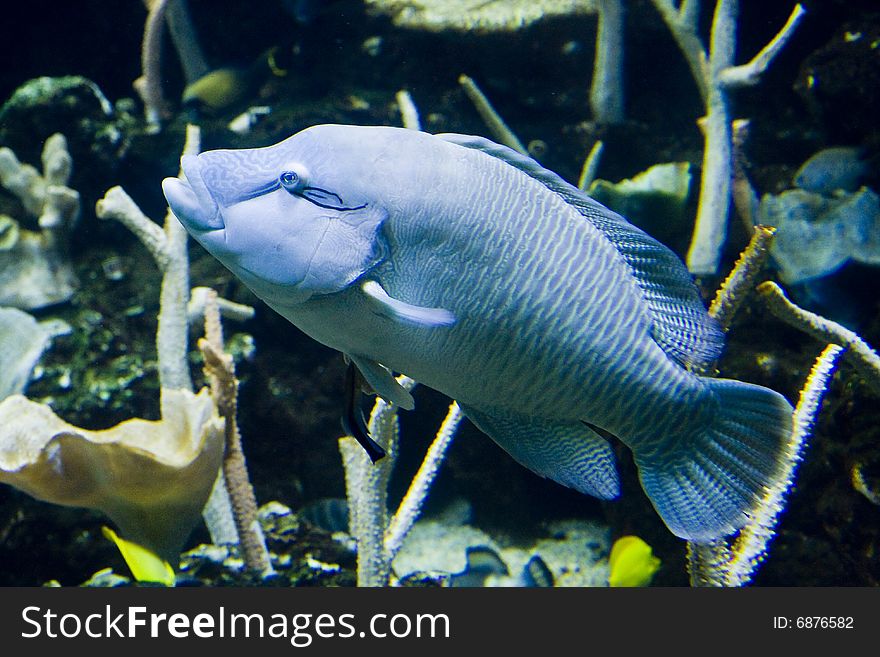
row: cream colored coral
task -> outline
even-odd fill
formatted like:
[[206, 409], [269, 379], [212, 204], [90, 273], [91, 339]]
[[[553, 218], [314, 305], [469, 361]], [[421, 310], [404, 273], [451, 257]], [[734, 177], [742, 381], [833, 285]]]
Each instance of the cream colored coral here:
[[3, 244], [0, 250], [0, 305], [11, 305], [26, 309], [38, 308], [68, 300], [77, 285], [75, 275], [60, 246], [64, 233], [78, 218], [80, 211], [80, 194], [67, 186], [72, 170], [72, 161], [64, 136], [57, 132], [46, 140], [42, 153], [43, 174], [33, 166], [20, 162], [10, 148], [0, 148], [0, 184], [18, 198], [27, 214], [37, 218], [40, 231], [32, 231], [21, 227], [17, 221], [8, 217], [2, 217], [0, 232], [8, 239], [0, 239]]
[[48, 407], [16, 394], [0, 403], [0, 482], [10, 484], [39, 499], [61, 505], [93, 508], [105, 513], [117, 524], [123, 537], [153, 550], [174, 565], [185, 541], [198, 520], [215, 480], [221, 462], [224, 443], [224, 424], [206, 390], [196, 395], [186, 390], [166, 390], [162, 392], [164, 418], [160, 421], [131, 419], [104, 431], [90, 431], [68, 424]]

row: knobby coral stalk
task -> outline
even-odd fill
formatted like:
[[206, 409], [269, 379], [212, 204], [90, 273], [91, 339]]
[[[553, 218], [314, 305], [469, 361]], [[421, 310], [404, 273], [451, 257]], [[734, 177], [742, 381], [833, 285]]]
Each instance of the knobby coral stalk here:
[[[456, 402], [452, 402], [448, 412], [396, 512], [389, 523], [387, 507], [387, 485], [396, 460], [398, 437], [397, 407], [379, 398], [374, 405], [369, 424], [370, 435], [386, 449], [386, 456], [375, 463], [371, 462], [364, 450], [354, 438], [347, 436], [340, 439], [339, 444], [345, 472], [346, 492], [349, 503], [349, 530], [358, 543], [358, 586], [387, 586], [390, 580], [392, 562], [408, 533], [419, 516], [422, 506], [447, 450], [464, 415]], [[397, 380], [409, 392], [416, 384], [412, 379], [401, 375]]]
[[[349, 504], [349, 519], [350, 531], [357, 541], [358, 562], [357, 571], [357, 586], [362, 587], [379, 587], [388, 585], [392, 566], [384, 546], [384, 537], [388, 522], [387, 503], [387, 486], [396, 459], [398, 435], [397, 407], [378, 397], [368, 423], [369, 434], [386, 450], [386, 456], [374, 464], [357, 441], [348, 436], [339, 439], [339, 446], [345, 473], [346, 493]], [[407, 391], [415, 386], [415, 381], [401, 376], [398, 381]]]
[[[735, 542], [731, 545], [723, 538], [705, 544], [687, 543], [688, 568], [692, 586], [741, 586], [750, 580], [773, 535], [777, 517], [783, 507], [785, 497], [792, 484], [795, 470], [819, 409], [819, 402], [827, 387], [829, 375], [838, 354], [822, 354], [804, 388], [794, 416], [790, 438], [783, 447], [783, 453], [778, 472], [768, 486], [765, 495], [750, 512], [750, 519], [740, 531]], [[720, 287], [709, 309], [709, 314], [718, 321], [723, 331], [729, 329], [734, 314], [751, 291], [764, 266], [775, 231], [771, 228], [758, 226], [731, 273]], [[715, 372], [708, 367], [695, 370], [696, 374], [711, 375]]]
[[231, 356], [224, 352], [221, 321], [216, 293], [212, 290], [207, 296], [205, 307], [205, 338], [199, 340], [198, 345], [204, 359], [205, 371], [210, 381], [212, 394], [220, 415], [225, 421], [226, 446], [223, 463], [223, 470], [230, 499], [243, 558], [248, 569], [254, 572], [268, 574], [272, 569], [263, 534], [257, 518], [257, 506], [254, 492], [249, 480], [240, 434], [237, 423], [237, 394], [238, 382], [235, 376], [234, 362]]
[[726, 569], [732, 557], [731, 552], [726, 539], [722, 538], [703, 544], [687, 541], [687, 567], [690, 578], [690, 586], [695, 587], [717, 587], [724, 586]]
[[797, 466], [802, 459], [802, 454], [807, 438], [811, 435], [822, 401], [827, 390], [837, 362], [845, 348], [829, 343], [816, 360], [801, 392], [793, 417], [793, 432], [783, 448], [785, 452], [781, 470], [777, 474], [775, 484], [767, 490], [760, 504], [752, 512], [750, 521], [739, 533], [731, 549], [731, 558], [725, 569], [725, 586], [741, 586], [749, 582], [766, 551], [769, 542], [775, 534], [775, 527], [778, 516], [784, 508], [785, 498], [793, 483]]
[[[746, 248], [741, 254], [730, 273], [720, 286], [708, 310], [708, 314], [717, 321], [720, 328], [725, 332], [729, 329], [735, 313], [755, 287], [755, 282], [760, 275], [767, 260], [771, 243], [775, 234], [775, 229], [770, 227], [757, 226]], [[701, 376], [711, 376], [715, 374], [714, 363], [704, 366], [691, 368], [693, 372]]]
[[[100, 219], [112, 218], [127, 226], [143, 243], [155, 260], [163, 275], [156, 341], [159, 370], [160, 388], [192, 390], [188, 359], [188, 330], [187, 307], [189, 296], [189, 267], [186, 242], [186, 231], [170, 210], [165, 216], [164, 230], [146, 217], [123, 189], [118, 186], [110, 189], [96, 205], [96, 214]], [[214, 543], [233, 543], [237, 540], [232, 514], [221, 473], [204, 513]], [[199, 149], [200, 133], [198, 126], [189, 125], [183, 154], [197, 153]]]
[[[725, 538], [706, 544], [687, 543], [688, 566], [692, 586], [743, 586], [751, 580], [775, 533], [775, 526], [793, 482], [796, 470], [807, 441], [811, 434], [824, 396], [827, 391], [838, 360], [847, 357], [874, 389], [880, 392], [880, 357], [856, 334], [833, 322], [795, 306], [775, 283], [767, 281], [757, 287], [759, 296], [777, 317], [829, 344], [818, 357], [802, 389], [792, 419], [792, 431], [782, 449], [783, 453], [778, 470], [766, 490], [764, 496], [749, 513], [749, 521], [741, 528], [732, 544]], [[710, 309], [710, 314], [721, 322], [723, 329], [728, 328], [733, 315], [747, 293], [752, 289], [766, 259], [774, 230], [759, 226], [731, 274], [721, 287]]]
[[420, 467], [412, 481], [385, 533], [384, 543], [389, 562], [393, 560], [400, 549], [406, 536], [419, 516], [424, 501], [450, 444], [463, 417], [463, 413], [459, 405], [453, 401], [450, 406], [448, 412], [426, 454]]
[[760, 225], [755, 227], [753, 235], [748, 245], [735, 264], [731, 272], [721, 285], [709, 308], [709, 314], [717, 320], [722, 330], [727, 331], [730, 327], [733, 317], [747, 296], [753, 290], [769, 256], [769, 248], [776, 231], [774, 227]]
[[353, 437], [346, 436], [339, 439], [339, 446], [345, 473], [346, 495], [349, 505], [349, 530], [357, 544], [357, 587], [381, 587], [387, 585], [390, 575], [390, 563], [385, 556], [383, 545], [384, 530], [387, 519], [387, 491], [385, 475], [388, 456], [388, 444], [383, 444], [387, 455], [375, 464], [371, 464], [363, 449]]
[[[725, 332], [729, 329], [734, 315], [752, 289], [766, 262], [769, 248], [776, 229], [760, 226], [755, 230], [747, 247], [740, 256], [731, 272], [719, 288], [709, 308], [709, 315], [718, 321], [720, 328]], [[720, 585], [722, 574], [732, 557], [730, 550], [725, 539], [718, 539], [707, 544], [687, 543], [687, 557], [692, 586], [707, 586]], [[705, 376], [715, 374], [711, 366], [693, 369], [695, 373]]]
[[846, 348], [845, 360], [863, 377], [865, 381], [876, 393], [880, 394], [880, 356], [856, 333], [832, 321], [801, 308], [789, 301], [780, 287], [775, 282], [767, 281], [758, 286], [758, 293], [771, 312], [784, 322], [809, 334], [822, 342], [838, 344]]
[[817, 358], [802, 390], [793, 417], [790, 437], [783, 447], [784, 455], [778, 472], [759, 503], [750, 512], [750, 520], [739, 532], [731, 545], [725, 538], [702, 545], [688, 542], [688, 565], [692, 586], [742, 586], [749, 583], [762, 560], [775, 533], [776, 522], [785, 505], [785, 499], [792, 487], [797, 466], [801, 460], [807, 440], [811, 434], [824, 396], [827, 391], [837, 362], [844, 350], [839, 345], [829, 344]]

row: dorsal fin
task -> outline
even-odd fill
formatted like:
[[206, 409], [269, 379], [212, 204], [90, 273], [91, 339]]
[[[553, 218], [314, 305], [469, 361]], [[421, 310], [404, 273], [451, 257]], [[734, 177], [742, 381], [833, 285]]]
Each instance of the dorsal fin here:
[[484, 138], [450, 133], [436, 135], [444, 140], [464, 147], [482, 151], [507, 163], [525, 173], [559, 195], [606, 236], [629, 266], [641, 289], [652, 316], [654, 339], [667, 354], [682, 365], [706, 366], [718, 358], [723, 347], [723, 334], [717, 324], [708, 314], [688, 271], [675, 253], [619, 215], [611, 211], [529, 157]]

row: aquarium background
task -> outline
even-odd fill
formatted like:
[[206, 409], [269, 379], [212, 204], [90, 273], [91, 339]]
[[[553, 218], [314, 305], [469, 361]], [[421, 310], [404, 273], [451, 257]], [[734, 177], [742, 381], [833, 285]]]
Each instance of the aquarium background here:
[[[202, 127], [202, 148], [264, 146], [317, 123], [402, 125], [395, 93], [409, 90], [426, 131], [492, 135], [457, 81], [462, 73], [476, 80], [503, 118], [541, 164], [576, 183], [585, 155], [599, 138], [605, 146], [596, 177], [615, 182], [662, 162], [690, 162], [694, 177], [688, 208], [673, 220], [650, 213], [632, 220], [683, 256], [691, 236], [703, 141], [695, 120], [703, 111], [690, 71], [668, 30], [649, 1], [625, 2], [625, 121], [607, 126], [592, 120], [588, 98], [596, 27], [595, 15], [549, 17], [517, 31], [408, 30], [354, 0], [302, 3], [189, 0], [190, 14], [211, 67], [240, 67], [242, 96], [219, 110], [183, 108], [180, 99], [186, 84], [173, 47], [165, 39], [162, 83], [170, 108], [158, 133], [147, 126], [131, 82], [141, 75], [140, 53], [146, 10], [141, 2], [31, 0], [0, 27], [0, 146], [9, 146], [21, 161], [38, 165], [44, 141], [56, 131], [65, 134], [74, 167], [69, 186], [79, 192], [83, 210], [64, 247], [79, 282], [70, 300], [30, 311], [37, 319], [61, 318], [73, 331], [54, 339], [34, 371], [26, 396], [47, 403], [66, 421], [86, 429], [104, 429], [132, 417], [158, 417], [155, 335], [161, 275], [141, 244], [121, 224], [96, 219], [94, 206], [108, 188], [120, 184], [156, 222], [166, 214], [161, 179], [176, 174], [186, 120], [194, 118]], [[214, 287], [223, 298], [255, 306], [255, 318], [223, 326], [240, 381], [238, 412], [245, 453], [258, 504], [278, 501], [296, 511], [346, 494], [338, 447], [345, 366], [341, 355], [317, 344], [262, 304], [213, 258], [190, 240], [191, 284]], [[808, 15], [756, 86], [732, 92], [732, 116], [750, 119], [746, 172], [759, 195], [790, 189], [794, 173], [812, 154], [829, 147], [857, 147], [867, 165], [860, 182], [877, 191], [880, 100], [880, 12], [875, 1], [803, 2]], [[852, 369], [842, 366], [831, 385], [777, 530], [753, 585], [876, 585], [880, 579], [880, 408], [876, 395]], [[459, 430], [427, 500], [425, 518], [456, 518], [489, 534], [498, 545], [530, 545], [573, 520], [604, 528], [592, 548], [600, 561], [615, 538], [633, 533], [650, 544], [662, 563], [652, 584], [686, 587], [685, 547], [659, 520], [639, 485], [628, 449], [617, 450], [624, 491], [619, 499], [602, 503], [531, 474], [466, 421]], [[8, 486], [0, 486], [0, 585], [80, 584], [105, 567], [128, 573], [115, 547], [100, 534], [106, 518], [94, 512], [42, 503]], [[722, 375], [773, 387], [794, 402], [815, 358], [825, 345], [775, 319], [757, 302], [749, 299], [734, 321], [720, 368]], [[789, 290], [800, 303], [855, 330], [871, 345], [880, 344], [877, 267], [849, 262], [812, 284]], [[416, 411], [401, 413], [401, 454], [391, 484], [391, 500], [399, 500], [445, 413], [449, 400], [421, 386], [415, 390]], [[738, 23], [737, 62], [746, 61], [773, 37], [791, 12], [791, 2], [743, 0]], [[103, 116], [80, 87], [25, 103], [9, 100], [25, 82], [43, 76], [79, 76], [92, 81], [115, 107], [111, 116]], [[749, 239], [746, 227], [733, 211], [720, 273], [698, 280], [708, 299]], [[352, 559], [330, 551], [330, 532], [317, 529], [299, 535], [295, 555], [324, 552], [343, 566], [336, 583], [353, 584]], [[250, 106], [271, 107], [246, 134], [229, 130], [230, 121]], [[279, 76], [257, 65], [272, 47], [287, 75]], [[22, 215], [14, 197], [0, 189], [0, 214]], [[191, 362], [197, 385], [204, 383], [198, 352], [192, 345]], [[200, 525], [187, 542], [188, 549], [210, 540]], [[853, 487], [853, 467], [861, 471], [867, 493]], [[703, 9], [704, 34], [708, 31], [712, 11]]]

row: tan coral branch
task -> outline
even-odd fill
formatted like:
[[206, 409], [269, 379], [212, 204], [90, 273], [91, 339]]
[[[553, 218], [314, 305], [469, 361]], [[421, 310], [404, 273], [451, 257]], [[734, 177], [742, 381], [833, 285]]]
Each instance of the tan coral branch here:
[[880, 395], [880, 356], [856, 333], [833, 321], [801, 308], [790, 301], [780, 287], [772, 281], [766, 281], [758, 286], [757, 291], [771, 312], [781, 320], [811, 335], [822, 342], [838, 344], [845, 348], [846, 352], [843, 357], [864, 379], [867, 384]]

